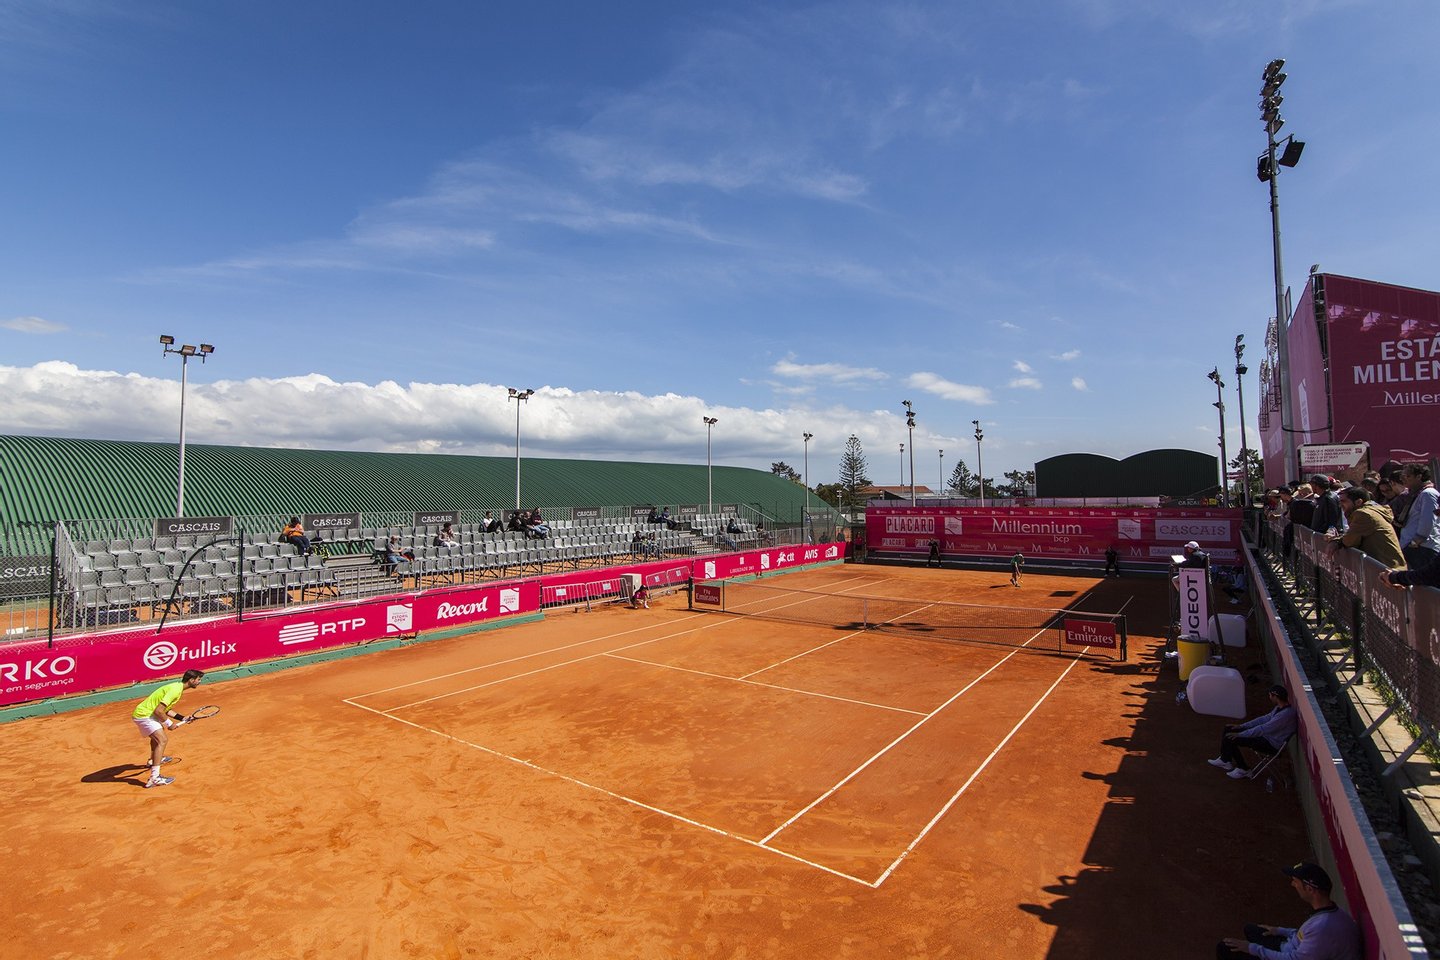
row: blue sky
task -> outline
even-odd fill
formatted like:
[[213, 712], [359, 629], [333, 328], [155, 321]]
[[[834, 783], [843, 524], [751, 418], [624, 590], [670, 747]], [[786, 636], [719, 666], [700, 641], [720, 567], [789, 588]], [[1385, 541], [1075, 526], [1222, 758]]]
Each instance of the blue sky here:
[[1171, 3], [1160, 0], [1022, 0], [1001, 6], [944, 3], [300, 4], [0, 0], [0, 432], [170, 441], [178, 430], [179, 361], [161, 356], [158, 335], [217, 345], [210, 363], [190, 366], [186, 436], [192, 442], [509, 455], [516, 419], [504, 387], [537, 388], [522, 414], [525, 454], [704, 463], [707, 414], [716, 464], [801, 466], [807, 431], [811, 482], [833, 481], [845, 437], [861, 437], [875, 482], [899, 484], [906, 398], [916, 406], [916, 482], [935, 486], [960, 456], [975, 469], [972, 419], [984, 424], [987, 476], [1076, 450], [1121, 457], [1162, 446], [1217, 452], [1212, 366], [1226, 375], [1230, 455], [1240, 447], [1232, 343], [1245, 333], [1251, 444], [1265, 321], [1274, 310], [1267, 191], [1253, 171], [1265, 139], [1257, 108], [1261, 69], [1286, 57], [1285, 130], [1308, 142], [1302, 163], [1280, 179], [1286, 277], [1298, 292], [1309, 268], [1429, 289], [1440, 287], [1436, 245], [1440, 7], [1431, 0]]

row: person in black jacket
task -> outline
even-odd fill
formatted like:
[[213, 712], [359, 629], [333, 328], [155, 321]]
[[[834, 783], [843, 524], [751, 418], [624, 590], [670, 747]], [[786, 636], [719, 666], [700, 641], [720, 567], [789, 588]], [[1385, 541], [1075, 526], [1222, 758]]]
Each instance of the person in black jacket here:
[[1383, 581], [1388, 585], [1399, 590], [1409, 586], [1424, 586], [1440, 588], [1440, 557], [1436, 557], [1426, 565], [1418, 569], [1403, 570], [1399, 569], [1392, 569], [1381, 575]]
[[1345, 532], [1346, 522], [1337, 495], [1333, 489], [1333, 482], [1328, 476], [1317, 474], [1310, 477], [1310, 486], [1316, 498], [1315, 509], [1310, 524], [1310, 530], [1324, 534], [1332, 528], [1339, 532]]

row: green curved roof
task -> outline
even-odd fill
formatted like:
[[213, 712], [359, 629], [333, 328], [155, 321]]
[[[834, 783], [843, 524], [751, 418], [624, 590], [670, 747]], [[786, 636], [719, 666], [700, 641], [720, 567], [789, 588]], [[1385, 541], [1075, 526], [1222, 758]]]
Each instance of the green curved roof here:
[[1165, 448], [1141, 452], [1120, 460], [1091, 453], [1064, 454], [1038, 461], [1035, 465], [1037, 496], [1049, 498], [1186, 496], [1218, 486], [1219, 457], [1184, 449]]
[[[404, 513], [426, 510], [504, 510], [514, 506], [514, 458], [283, 449], [186, 444], [185, 507], [186, 516], [276, 516], [305, 513]], [[15, 556], [49, 552], [48, 521], [164, 517], [174, 515], [178, 444], [0, 435], [0, 554]], [[524, 505], [543, 507], [706, 504], [707, 466], [535, 458], [521, 460], [521, 480]], [[713, 467], [713, 503], [743, 503], [780, 522], [799, 522], [805, 503], [804, 487], [755, 468]], [[826, 509], [812, 497], [812, 510]]]

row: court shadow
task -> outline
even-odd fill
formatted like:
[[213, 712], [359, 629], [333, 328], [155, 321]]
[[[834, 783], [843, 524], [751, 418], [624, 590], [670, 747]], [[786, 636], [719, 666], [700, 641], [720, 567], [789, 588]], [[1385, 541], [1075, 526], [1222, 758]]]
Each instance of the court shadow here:
[[128, 785], [143, 788], [148, 776], [149, 768], [148, 764], [122, 764], [95, 771], [80, 778], [82, 783], [112, 783]]

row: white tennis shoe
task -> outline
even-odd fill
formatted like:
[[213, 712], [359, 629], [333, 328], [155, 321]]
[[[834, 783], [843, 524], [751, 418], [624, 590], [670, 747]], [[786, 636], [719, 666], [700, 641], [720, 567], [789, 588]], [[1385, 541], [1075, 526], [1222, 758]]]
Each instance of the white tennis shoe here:
[[1247, 779], [1250, 775], [1250, 770], [1243, 768], [1237, 768], [1232, 770], [1226, 775], [1233, 779]]
[[1229, 772], [1233, 770], [1234, 768], [1233, 764], [1220, 758], [1208, 759], [1207, 763], [1224, 771]]
[[173, 778], [162, 776], [150, 778], [144, 786], [148, 788], [167, 785], [173, 783]]

